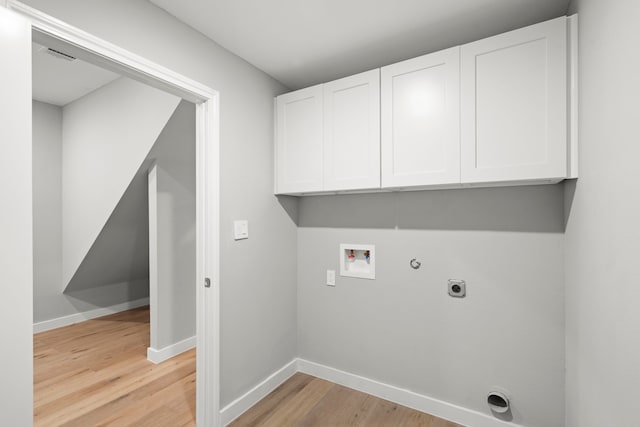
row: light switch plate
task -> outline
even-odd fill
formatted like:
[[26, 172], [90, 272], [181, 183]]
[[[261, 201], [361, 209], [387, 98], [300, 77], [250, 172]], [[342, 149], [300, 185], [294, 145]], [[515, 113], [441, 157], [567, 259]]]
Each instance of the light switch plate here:
[[238, 220], [234, 221], [234, 240], [248, 239], [249, 235], [248, 230], [248, 221], [246, 220]]
[[336, 286], [335, 277], [335, 270], [327, 270], [326, 273], [326, 285], [331, 286]]

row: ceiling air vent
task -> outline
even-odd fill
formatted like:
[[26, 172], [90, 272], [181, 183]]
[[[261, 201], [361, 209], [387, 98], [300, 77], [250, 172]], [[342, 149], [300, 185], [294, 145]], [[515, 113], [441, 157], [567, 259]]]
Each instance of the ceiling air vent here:
[[45, 53], [46, 53], [55, 57], [61, 59], [68, 61], [74, 61], [77, 59], [76, 58], [72, 56], [57, 50], [50, 48], [46, 48]]

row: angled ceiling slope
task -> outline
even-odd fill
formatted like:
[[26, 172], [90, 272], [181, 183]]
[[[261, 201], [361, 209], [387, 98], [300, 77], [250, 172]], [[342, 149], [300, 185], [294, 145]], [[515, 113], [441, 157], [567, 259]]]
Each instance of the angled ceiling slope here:
[[504, 32], [566, 14], [570, 0], [457, 0], [453, 1], [431, 0], [278, 0], [274, 1], [254, 0], [188, 0], [177, 2], [170, 0], [149, 0], [155, 4], [291, 88], [296, 89], [320, 83]]

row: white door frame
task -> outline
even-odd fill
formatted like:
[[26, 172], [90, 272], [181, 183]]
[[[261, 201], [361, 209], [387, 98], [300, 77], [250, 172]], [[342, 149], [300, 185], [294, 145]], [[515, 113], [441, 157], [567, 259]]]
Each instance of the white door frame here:
[[[219, 313], [220, 301], [219, 283], [220, 271], [219, 221], [220, 217], [219, 182], [219, 93], [208, 87], [72, 26], [43, 13], [18, 1], [8, 0], [5, 6], [27, 18], [31, 23], [34, 40], [41, 42], [49, 47], [64, 46], [65, 51], [79, 58], [176, 95], [196, 104], [196, 244], [197, 330], [196, 417], [198, 427], [219, 427], [220, 331]], [[211, 286], [205, 289], [205, 278], [210, 279]]]

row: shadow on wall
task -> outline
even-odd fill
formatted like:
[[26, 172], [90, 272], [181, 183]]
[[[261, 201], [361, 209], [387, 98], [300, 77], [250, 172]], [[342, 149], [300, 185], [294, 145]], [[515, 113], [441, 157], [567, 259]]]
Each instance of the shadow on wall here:
[[[300, 198], [296, 223], [301, 227], [442, 230], [471, 230], [563, 233], [565, 225], [564, 184], [549, 185], [483, 188], [342, 195], [320, 196], [307, 196]], [[278, 198], [288, 214], [287, 204]]]
[[[165, 185], [171, 183], [170, 189], [165, 189], [161, 196], [167, 207], [174, 203], [173, 197], [177, 194], [189, 194], [189, 204], [174, 208], [195, 215], [195, 125], [195, 106], [183, 100], [170, 118], [131, 181], [75, 273], [64, 289], [64, 295], [80, 311], [87, 303], [99, 307], [104, 307], [149, 296], [149, 199], [148, 172], [154, 161], [163, 166]], [[168, 257], [183, 266], [195, 261], [195, 218], [183, 219], [180, 229], [171, 229], [176, 226], [174, 215], [168, 211], [164, 213], [171, 222], [163, 225], [166, 236], [176, 235], [175, 242], [169, 237], [163, 239], [162, 244], [177, 248], [174, 255]], [[174, 265], [164, 273], [174, 276], [170, 283], [182, 283], [175, 274], [186, 275]], [[195, 278], [180, 276], [184, 282], [191, 283]]]
[[[149, 267], [148, 196], [146, 175], [138, 173], [132, 181], [112, 213], [78, 269], [65, 289], [65, 294], [82, 298], [77, 291], [120, 283], [133, 283], [139, 281], [146, 281], [148, 288]], [[148, 296], [148, 289], [145, 296], [131, 295], [139, 298]]]
[[563, 230], [566, 231], [569, 221], [574, 198], [576, 190], [578, 183], [578, 179], [572, 179], [564, 181], [564, 207]]
[[116, 283], [98, 287], [65, 292], [62, 296], [68, 303], [76, 309], [78, 313], [89, 311], [94, 309], [110, 307], [124, 302], [140, 300], [149, 296], [149, 283], [148, 279], [142, 279], [130, 282]]
[[275, 196], [278, 200], [278, 201], [294, 224], [299, 225], [299, 201], [298, 197], [292, 196], [280, 195]]

